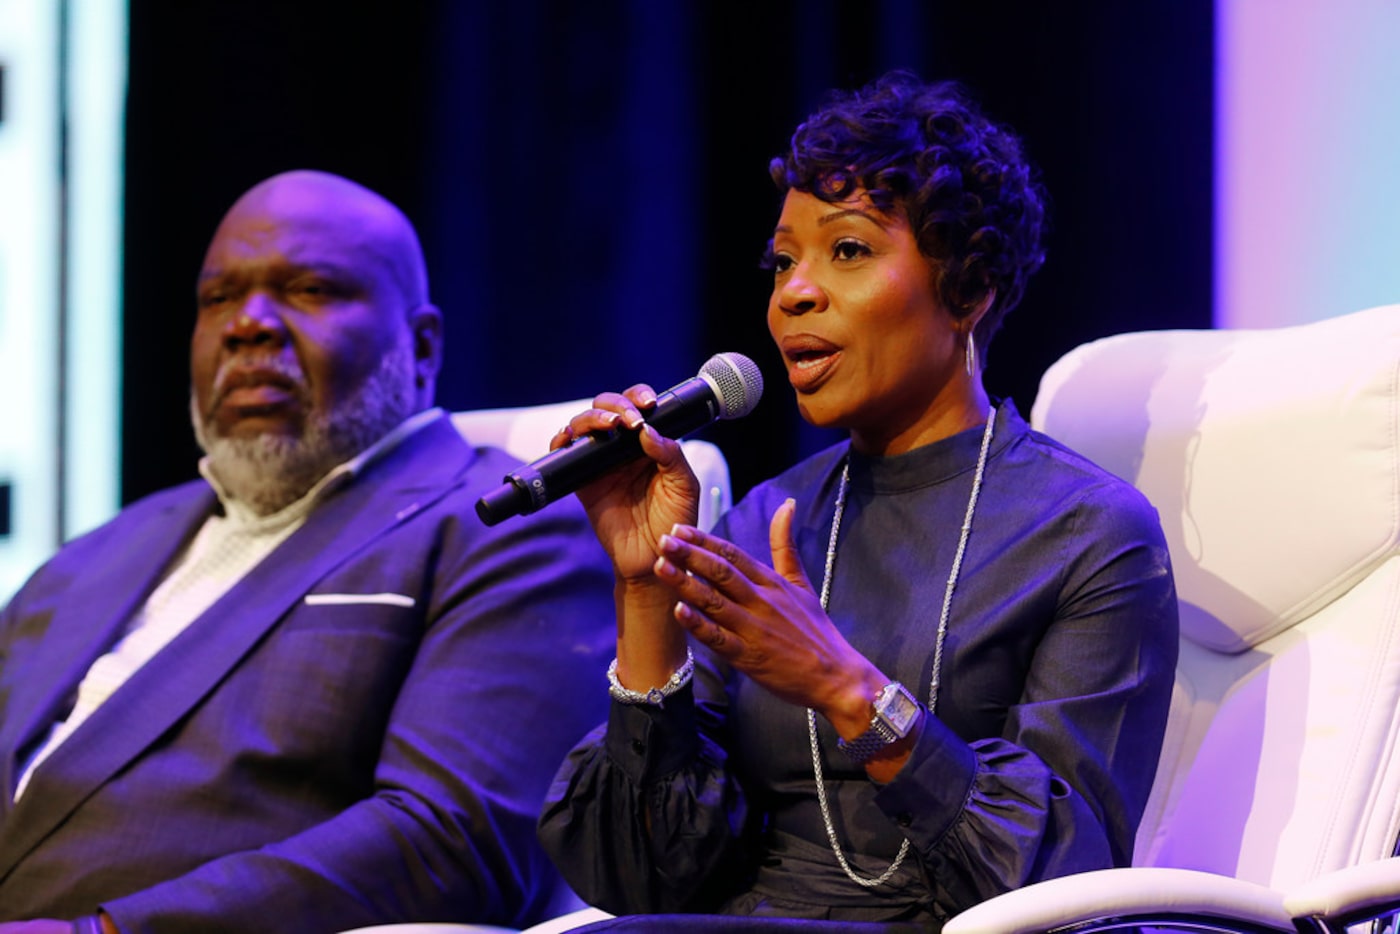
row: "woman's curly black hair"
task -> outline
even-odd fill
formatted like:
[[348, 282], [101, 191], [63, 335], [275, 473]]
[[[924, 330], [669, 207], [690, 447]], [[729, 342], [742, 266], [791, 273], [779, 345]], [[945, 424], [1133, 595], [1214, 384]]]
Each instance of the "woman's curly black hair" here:
[[1015, 135], [982, 115], [962, 87], [952, 82], [925, 83], [909, 72], [894, 71], [857, 91], [835, 93], [829, 103], [802, 123], [793, 134], [789, 153], [770, 162], [770, 174], [782, 193], [795, 189], [828, 201], [841, 201], [862, 188], [881, 212], [906, 218], [924, 255], [932, 262], [935, 291], [946, 308], [958, 318], [976, 311], [992, 290], [996, 295], [975, 329], [979, 350], [984, 350], [1008, 311], [1020, 302], [1028, 279], [1045, 261], [1041, 240], [1045, 219], [1044, 195]]

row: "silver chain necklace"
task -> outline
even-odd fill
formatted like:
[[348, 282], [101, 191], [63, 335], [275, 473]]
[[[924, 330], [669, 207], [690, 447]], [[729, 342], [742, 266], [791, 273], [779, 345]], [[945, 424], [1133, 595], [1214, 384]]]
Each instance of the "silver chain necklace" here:
[[[929, 714], [935, 713], [940, 681], [942, 655], [952, 598], [967, 543], [988, 457], [996, 411], [992, 406], [985, 426], [977, 466], [956, 552], [947, 582], [936, 638], [929, 693]], [[823, 774], [815, 711], [808, 707], [807, 714], [809, 736], [817, 795], [827, 835], [835, 857], [847, 876], [858, 885], [868, 888], [876, 887], [888, 881], [898, 869], [908, 854], [910, 844], [907, 837], [903, 839], [899, 852], [889, 867], [876, 878], [860, 876], [849, 863], [841, 847], [830, 812]], [[843, 466], [826, 557], [820, 603], [823, 610], [827, 609], [833, 577], [839, 533], [845, 506], [849, 481], [849, 457]]]

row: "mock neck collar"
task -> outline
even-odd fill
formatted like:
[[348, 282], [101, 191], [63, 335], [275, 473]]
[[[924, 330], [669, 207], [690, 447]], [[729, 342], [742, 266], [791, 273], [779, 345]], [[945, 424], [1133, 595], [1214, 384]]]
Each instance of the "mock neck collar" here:
[[[976, 470], [985, 424], [979, 424], [961, 432], [898, 455], [876, 456], [861, 453], [848, 445], [850, 468], [850, 482], [853, 489], [881, 494], [906, 492], [932, 486]], [[1013, 440], [1030, 430], [1010, 399], [993, 401], [996, 411], [989, 459], [993, 458]]]

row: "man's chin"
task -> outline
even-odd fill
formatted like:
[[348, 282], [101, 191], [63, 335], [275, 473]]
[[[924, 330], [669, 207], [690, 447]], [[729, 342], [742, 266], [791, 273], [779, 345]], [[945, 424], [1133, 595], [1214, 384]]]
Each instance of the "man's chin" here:
[[330, 470], [366, 449], [413, 412], [414, 386], [414, 360], [410, 341], [387, 350], [379, 366], [353, 394], [330, 411], [320, 411], [308, 402], [290, 404], [287, 400], [258, 397], [256, 406], [246, 397], [239, 405], [217, 404], [211, 417], [200, 418], [196, 394], [191, 392], [191, 413], [197, 440], [208, 457], [209, 466], [227, 493], [250, 504], [258, 513], [267, 514], [294, 502]]
[[336, 454], [321, 444], [308, 443], [302, 437], [280, 432], [262, 432], [245, 436], [221, 434], [206, 440], [205, 448], [212, 471], [226, 491], [235, 499], [245, 502], [258, 513], [267, 514], [278, 510], [299, 498], [337, 462]]
[[220, 412], [208, 427], [211, 437], [218, 439], [239, 440], [253, 440], [266, 436], [280, 437], [292, 440], [300, 439], [305, 433], [305, 420], [299, 411], [292, 411], [285, 407], [269, 407], [265, 408]]

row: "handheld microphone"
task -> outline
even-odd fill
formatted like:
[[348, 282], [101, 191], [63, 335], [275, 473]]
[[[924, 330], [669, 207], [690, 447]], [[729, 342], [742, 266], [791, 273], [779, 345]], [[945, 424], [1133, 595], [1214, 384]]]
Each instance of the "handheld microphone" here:
[[[500, 487], [479, 499], [475, 507], [485, 525], [495, 525], [510, 516], [529, 514], [573, 492], [617, 466], [643, 456], [637, 430], [616, 429], [611, 431], [591, 433], [508, 474]], [[763, 382], [759, 367], [750, 359], [738, 353], [721, 353], [710, 358], [697, 375], [660, 394], [654, 407], [644, 415], [645, 421], [666, 438], [678, 438], [718, 419], [734, 419], [749, 414], [762, 396]]]

